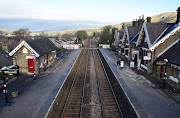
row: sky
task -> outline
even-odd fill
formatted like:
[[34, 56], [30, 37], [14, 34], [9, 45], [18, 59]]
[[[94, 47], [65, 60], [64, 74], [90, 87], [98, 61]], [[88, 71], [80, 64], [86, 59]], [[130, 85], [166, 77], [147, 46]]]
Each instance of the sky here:
[[93, 21], [105, 23], [115, 24], [128, 21], [132, 21], [132, 20], [137, 18], [143, 14], [144, 14], [145, 17], [159, 14], [165, 12], [176, 12], [177, 8], [180, 7], [180, 1], [178, 0], [0, 0], [0, 20], [1, 18], [12, 19], [16, 18], [27, 19], [32, 19], [51, 20], [82, 21]]

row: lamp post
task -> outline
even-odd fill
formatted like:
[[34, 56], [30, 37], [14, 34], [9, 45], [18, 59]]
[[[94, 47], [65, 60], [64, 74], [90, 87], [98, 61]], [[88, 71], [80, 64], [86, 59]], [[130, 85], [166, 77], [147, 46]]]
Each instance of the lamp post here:
[[6, 70], [2, 69], [1, 68], [2, 71], [4, 84], [3, 82], [3, 92], [5, 95], [5, 99], [6, 103], [10, 102], [8, 100], [7, 91], [7, 87], [6, 78], [4, 72]]
[[164, 59], [164, 60], [166, 63], [164, 75], [163, 87], [165, 90], [165, 85], [167, 77], [167, 67], [168, 59]]

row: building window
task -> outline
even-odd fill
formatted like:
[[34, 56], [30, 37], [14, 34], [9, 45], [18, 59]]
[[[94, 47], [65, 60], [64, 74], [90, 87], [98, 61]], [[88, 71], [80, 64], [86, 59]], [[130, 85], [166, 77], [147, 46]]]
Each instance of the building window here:
[[27, 53], [27, 49], [25, 47], [23, 50], [23, 53]]
[[128, 50], [125, 50], [125, 55], [129, 56], [128, 55]]

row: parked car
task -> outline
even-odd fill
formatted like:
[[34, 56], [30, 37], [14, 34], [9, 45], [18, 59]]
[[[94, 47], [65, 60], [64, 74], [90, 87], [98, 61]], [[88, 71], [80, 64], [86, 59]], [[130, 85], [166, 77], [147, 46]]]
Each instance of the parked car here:
[[17, 65], [12, 65], [10, 66], [5, 66], [2, 68], [1, 69], [4, 75], [5, 74], [13, 74], [18, 75], [19, 73], [19, 66]]

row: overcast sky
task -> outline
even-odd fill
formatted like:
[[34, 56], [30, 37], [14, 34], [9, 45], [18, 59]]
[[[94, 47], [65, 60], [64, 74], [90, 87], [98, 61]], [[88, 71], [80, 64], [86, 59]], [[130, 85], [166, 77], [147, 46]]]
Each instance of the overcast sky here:
[[133, 19], [137, 18], [143, 14], [146, 16], [144, 17], [155, 15], [164, 12], [175, 12], [180, 5], [180, 1], [178, 0], [0, 0], [0, 18], [24, 18], [41, 19], [62, 20], [86, 20], [91, 21], [112, 22], [110, 23], [117, 22], [121, 22], [130, 21]]

